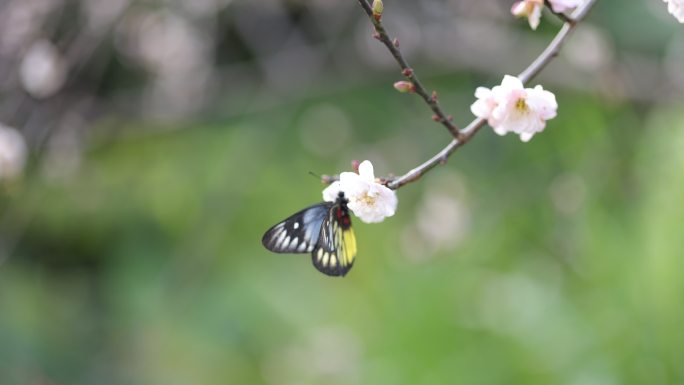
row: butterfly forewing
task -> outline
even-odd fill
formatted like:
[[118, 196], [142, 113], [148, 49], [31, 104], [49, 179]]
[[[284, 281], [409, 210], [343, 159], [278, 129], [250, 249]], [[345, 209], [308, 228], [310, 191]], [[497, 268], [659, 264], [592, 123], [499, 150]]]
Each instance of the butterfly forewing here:
[[321, 230], [317, 243], [312, 253], [312, 260], [313, 264], [318, 270], [327, 275], [334, 276], [342, 276], [346, 275], [353, 265], [356, 253], [356, 242], [354, 233], [351, 227], [351, 221], [345, 205], [343, 202], [338, 201], [334, 206], [330, 207], [322, 223]]
[[279, 253], [305, 253], [313, 251], [320, 237], [321, 230], [322, 226], [334, 203], [330, 202], [324, 202], [304, 209], [275, 225], [265, 233], [262, 239], [262, 244], [269, 250]]

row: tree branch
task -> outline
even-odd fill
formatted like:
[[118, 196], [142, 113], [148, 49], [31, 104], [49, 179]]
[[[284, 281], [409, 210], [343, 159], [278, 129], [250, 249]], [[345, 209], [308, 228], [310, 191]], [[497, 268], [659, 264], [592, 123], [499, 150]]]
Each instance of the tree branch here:
[[463, 139], [462, 135], [458, 128], [451, 122], [452, 118], [446, 115], [440, 106], [438, 100], [436, 92], [429, 93], [420, 81], [412, 68], [410, 67], [400, 51], [398, 40], [391, 38], [383, 25], [381, 17], [375, 17], [371, 6], [367, 0], [357, 0], [373, 24], [375, 31], [374, 37], [384, 44], [390, 52], [402, 70], [402, 74], [413, 84], [414, 92], [420, 96], [434, 113], [433, 120], [444, 125], [455, 139]]
[[[576, 10], [575, 10], [543, 52], [522, 72], [517, 76], [524, 84], [528, 82], [541, 72], [559, 53], [564, 43], [575, 28], [586, 16], [597, 0], [588, 0]], [[447, 146], [429, 160], [399, 177], [392, 179], [387, 185], [389, 188], [396, 189], [419, 179], [426, 173], [438, 165], [445, 164], [453, 152], [466, 143], [475, 135], [486, 122], [486, 120], [481, 118], [477, 118], [461, 131], [461, 138], [452, 140]]]
[[[485, 124], [487, 120], [480, 118], [476, 118], [460, 131], [445, 118], [441, 121], [452, 133], [456, 130], [453, 140], [444, 148], [428, 160], [401, 176], [396, 177], [380, 178], [391, 189], [397, 189], [417, 180], [438, 165], [445, 164], [451, 155], [459, 148], [471, 140]], [[580, 6], [569, 16], [562, 14], [556, 14], [565, 21], [558, 33], [541, 54], [522, 72], [517, 76], [524, 85], [538, 75], [559, 53], [563, 45], [574, 29], [586, 16], [597, 0], [588, 0]], [[388, 48], [403, 70], [409, 68], [398, 49], [386, 33], [380, 21], [373, 17], [372, 9], [367, 0], [357, 0], [372, 20], [380, 39]], [[431, 104], [430, 99], [412, 70], [408, 79], [415, 83], [417, 93], [423, 97], [437, 115], [445, 117], [435, 99]], [[322, 178], [323, 183], [329, 184], [338, 179], [337, 176], [324, 176]]]

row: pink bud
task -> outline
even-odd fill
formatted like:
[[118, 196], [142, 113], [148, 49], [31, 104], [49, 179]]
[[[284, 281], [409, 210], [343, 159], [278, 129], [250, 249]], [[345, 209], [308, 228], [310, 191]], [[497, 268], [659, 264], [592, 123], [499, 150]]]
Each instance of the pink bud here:
[[409, 81], [399, 81], [394, 83], [394, 88], [398, 91], [402, 93], [412, 93], [415, 91], [415, 87], [413, 83]]

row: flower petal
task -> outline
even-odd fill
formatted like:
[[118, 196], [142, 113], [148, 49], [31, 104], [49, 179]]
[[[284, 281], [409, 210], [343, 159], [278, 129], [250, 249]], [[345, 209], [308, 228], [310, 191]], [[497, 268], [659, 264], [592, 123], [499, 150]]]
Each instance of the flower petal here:
[[374, 171], [373, 166], [371, 162], [367, 160], [364, 160], [359, 166], [359, 174], [361, 177], [363, 179], [370, 182], [374, 182], [375, 180]]
[[341, 189], [341, 185], [339, 181], [335, 181], [325, 188], [322, 193], [323, 197], [323, 200], [327, 202], [334, 202], [337, 198]]

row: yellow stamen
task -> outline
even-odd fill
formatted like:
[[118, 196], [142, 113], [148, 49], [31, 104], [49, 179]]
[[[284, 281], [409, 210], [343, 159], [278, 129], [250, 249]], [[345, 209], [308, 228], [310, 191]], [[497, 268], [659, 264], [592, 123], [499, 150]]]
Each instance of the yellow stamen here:
[[368, 205], [374, 205], [376, 200], [376, 197], [373, 197], [368, 194], [364, 194], [360, 199], [362, 202]]
[[515, 105], [515, 108], [521, 112], [527, 112], [529, 109], [529, 107], [526, 102], [524, 98], [519, 98], [521, 99], [518, 99]]

